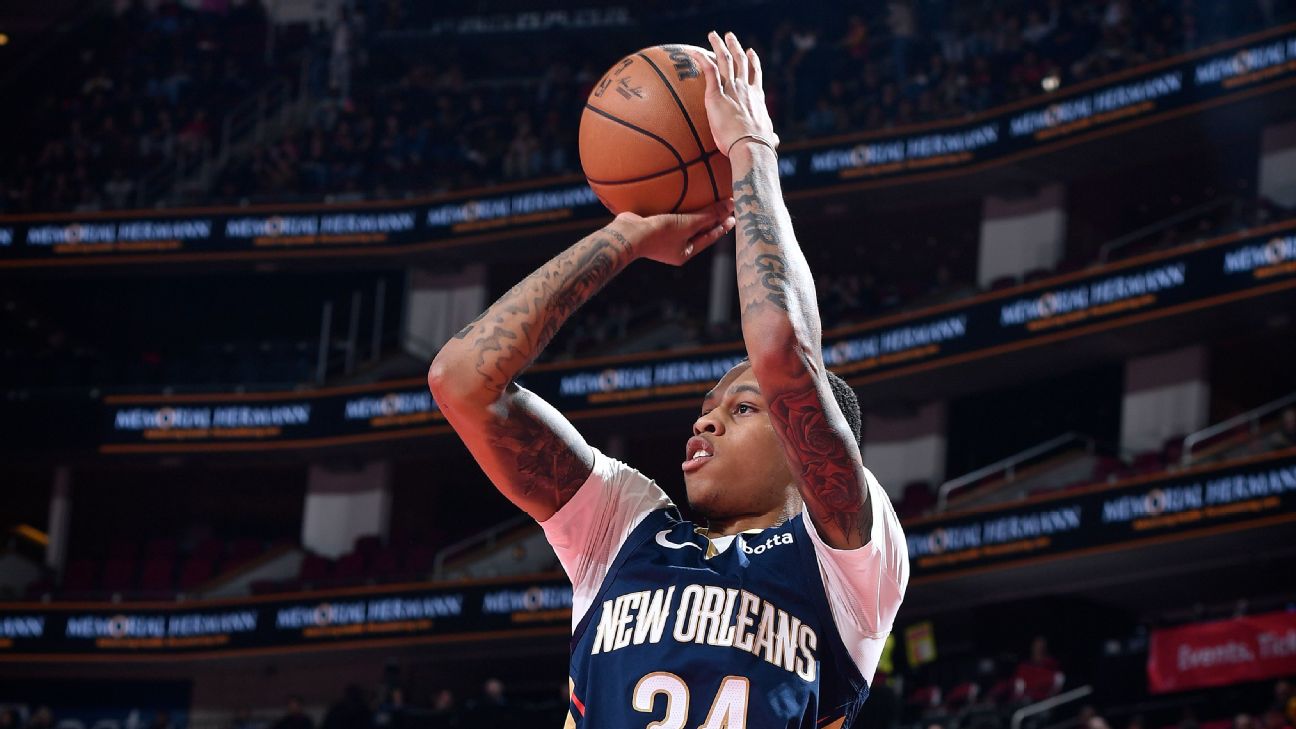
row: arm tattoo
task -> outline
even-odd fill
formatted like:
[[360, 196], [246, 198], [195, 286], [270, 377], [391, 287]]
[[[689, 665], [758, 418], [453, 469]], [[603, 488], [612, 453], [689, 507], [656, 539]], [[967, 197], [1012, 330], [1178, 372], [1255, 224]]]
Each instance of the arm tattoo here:
[[[762, 198], [770, 193], [766, 180], [759, 179], [755, 169], [734, 183], [734, 196], [737, 222], [740, 233], [738, 240], [744, 244], [738, 258], [738, 285], [744, 313], [760, 311], [766, 303], [771, 304], [784, 312], [788, 312], [786, 262], [780, 253], [781, 243], [777, 222], [769, 212]], [[763, 297], [758, 287], [764, 289]]]
[[782, 257], [776, 254], [768, 253], [761, 253], [755, 256], [755, 268], [760, 277], [761, 284], [768, 290], [767, 300], [785, 312], [789, 311], [786, 296], [787, 280], [785, 274], [786, 265]]
[[503, 492], [533, 515], [552, 514], [564, 505], [585, 481], [592, 467], [589, 448], [574, 427], [559, 413], [535, 395], [515, 385], [514, 378], [534, 360], [568, 318], [632, 260], [632, 245], [620, 232], [607, 227], [575, 244], [521, 281], [455, 336], [457, 378], [467, 379], [492, 402], [481, 414], [479, 442], [489, 447], [497, 468], [488, 469]]
[[[739, 241], [735, 255], [744, 332], [777, 333], [773, 342], [793, 342], [816, 362], [813, 367], [807, 362], [759, 383], [769, 402], [769, 418], [779, 436], [799, 490], [815, 520], [826, 529], [834, 546], [857, 546], [869, 540], [872, 516], [864, 472], [852, 435], [834, 426], [825, 413], [825, 404], [832, 407], [830, 388], [812, 372], [823, 369], [818, 350], [820, 342], [818, 314], [810, 272], [793, 234], [782, 203], [775, 167], [753, 165], [751, 171], [733, 183]], [[757, 359], [749, 341], [749, 352]]]
[[595, 294], [630, 261], [629, 240], [616, 231], [606, 227], [559, 255], [512, 288], [485, 312], [455, 336], [462, 340], [471, 339], [471, 347], [476, 354], [474, 369], [486, 389], [501, 394], [510, 381], [535, 359], [573, 312]]
[[824, 413], [821, 397], [811, 381], [803, 389], [778, 392], [769, 401], [770, 418], [779, 432], [802, 495], [810, 504], [811, 511], [823, 521], [829, 519], [845, 539], [858, 534], [862, 541], [867, 541], [873, 513], [866, 506], [867, 494], [853, 456], [843, 435], [829, 423]]
[[573, 496], [589, 475], [590, 467], [583, 455], [575, 452], [568, 443], [523, 403], [516, 403], [490, 436], [490, 444], [502, 456], [506, 458], [519, 478], [515, 484], [516, 496], [536, 504], [543, 504], [557, 511]]

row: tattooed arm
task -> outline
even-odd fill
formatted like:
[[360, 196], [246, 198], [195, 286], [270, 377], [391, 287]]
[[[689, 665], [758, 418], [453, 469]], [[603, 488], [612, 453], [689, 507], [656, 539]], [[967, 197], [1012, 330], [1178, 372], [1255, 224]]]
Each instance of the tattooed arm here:
[[764, 101], [760, 61], [754, 51], [742, 49], [732, 32], [721, 38], [713, 32], [709, 38], [715, 55], [699, 58], [707, 78], [707, 108], [710, 123], [720, 151], [727, 151], [733, 174], [737, 227], [736, 262], [743, 337], [754, 373], [769, 407], [769, 413], [811, 517], [826, 543], [835, 548], [855, 548], [868, 542], [873, 521], [860, 449], [833, 395], [822, 358], [820, 321], [812, 275], [795, 237], [782, 196], [775, 151], [761, 139], [778, 144]]
[[545, 521], [566, 503], [585, 480], [593, 467], [593, 452], [573, 425], [548, 403], [513, 382], [519, 373], [531, 364], [571, 314], [637, 257], [679, 265], [704, 250], [733, 226], [732, 202], [726, 200], [696, 214], [643, 217], [622, 213], [611, 224], [576, 243], [524, 279], [451, 339], [438, 353], [429, 370], [428, 383], [437, 404], [492, 482], [504, 495], [537, 520]]

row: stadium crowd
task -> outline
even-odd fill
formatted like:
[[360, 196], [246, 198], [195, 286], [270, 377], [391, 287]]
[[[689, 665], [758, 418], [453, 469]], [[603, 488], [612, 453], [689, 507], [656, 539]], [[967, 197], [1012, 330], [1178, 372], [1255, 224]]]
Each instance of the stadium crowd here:
[[[420, 34], [413, 0], [346, 4], [332, 27], [269, 29], [261, 0], [202, 3], [197, 9], [174, 0], [118, 0], [112, 13], [94, 16], [82, 45], [40, 70], [41, 100], [7, 137], [11, 142], [0, 153], [0, 213], [152, 206], [155, 191], [145, 183], [161, 165], [175, 165], [177, 156], [216, 155], [222, 123], [235, 103], [275, 77], [292, 82], [310, 103], [304, 122], [257, 142], [191, 190], [199, 201], [281, 201], [335, 196], [381, 198], [470, 188], [506, 181], [580, 171], [575, 145], [580, 109], [602, 69], [634, 43], [701, 37], [715, 23], [729, 19], [719, 3], [698, 1], [679, 9], [644, 10], [625, 32], [586, 33], [557, 42], [547, 33], [509, 35], [509, 54], [487, 52], [478, 38]], [[775, 29], [750, 39], [766, 60], [769, 105], [785, 142], [959, 117], [1184, 52], [1296, 18], [1292, 0], [1074, 0], [1022, 0], [995, 4], [980, 0], [893, 0], [875, 5], [802, 7], [792, 21], [782, 0], [746, 7], [749, 26]]]
[[[550, 691], [509, 689], [503, 680], [488, 676], [477, 689], [460, 692], [444, 687], [423, 696], [409, 696], [402, 686], [385, 683], [370, 690], [355, 684], [345, 687], [338, 698], [321, 711], [308, 711], [300, 696], [287, 696], [285, 709], [278, 713], [243, 709], [219, 729], [486, 729], [522, 725], [559, 726], [569, 708], [566, 683]], [[1057, 687], [1040, 689], [1041, 693], [983, 690], [976, 680], [965, 684], [976, 688], [947, 694], [921, 684], [907, 688], [902, 701], [888, 681], [878, 680], [865, 707], [863, 719], [878, 729], [958, 729], [967, 725], [994, 729], [1007, 726], [1010, 713], [1021, 706], [1056, 695]], [[1280, 679], [1258, 687], [1242, 700], [1211, 695], [1212, 714], [1199, 717], [1193, 706], [1205, 697], [1197, 695], [1178, 709], [1178, 721], [1153, 723], [1150, 715], [1120, 710], [1123, 720], [1115, 727], [1103, 708], [1089, 702], [1044, 714], [1053, 726], [1075, 729], [1292, 729], [1296, 724], [1296, 696], [1291, 679]], [[0, 729], [55, 729], [59, 718], [50, 707], [21, 705], [0, 708]], [[1036, 651], [1043, 639], [1035, 638], [1030, 653], [1011, 667], [1009, 680], [998, 684], [1024, 683], [1020, 677], [1059, 671], [1056, 659]], [[148, 729], [197, 729], [174, 719], [167, 711], [142, 710], [148, 721], [139, 725]]]

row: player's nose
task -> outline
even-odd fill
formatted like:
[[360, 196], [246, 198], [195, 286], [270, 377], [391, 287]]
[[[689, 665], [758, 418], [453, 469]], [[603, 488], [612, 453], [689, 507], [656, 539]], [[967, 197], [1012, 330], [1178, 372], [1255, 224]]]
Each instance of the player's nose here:
[[700, 416], [694, 422], [692, 431], [693, 435], [699, 435], [703, 433], [708, 433], [716, 435], [723, 435], [723, 425], [719, 418], [715, 417], [713, 411]]

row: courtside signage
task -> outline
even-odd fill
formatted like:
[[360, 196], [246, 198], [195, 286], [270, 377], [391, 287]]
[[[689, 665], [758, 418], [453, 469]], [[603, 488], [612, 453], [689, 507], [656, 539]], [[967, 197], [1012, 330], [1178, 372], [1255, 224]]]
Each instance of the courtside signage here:
[[1153, 630], [1149, 646], [1147, 672], [1149, 690], [1156, 694], [1285, 677], [1296, 673], [1296, 612], [1275, 612], [1218, 621], [1197, 623], [1175, 628]]

